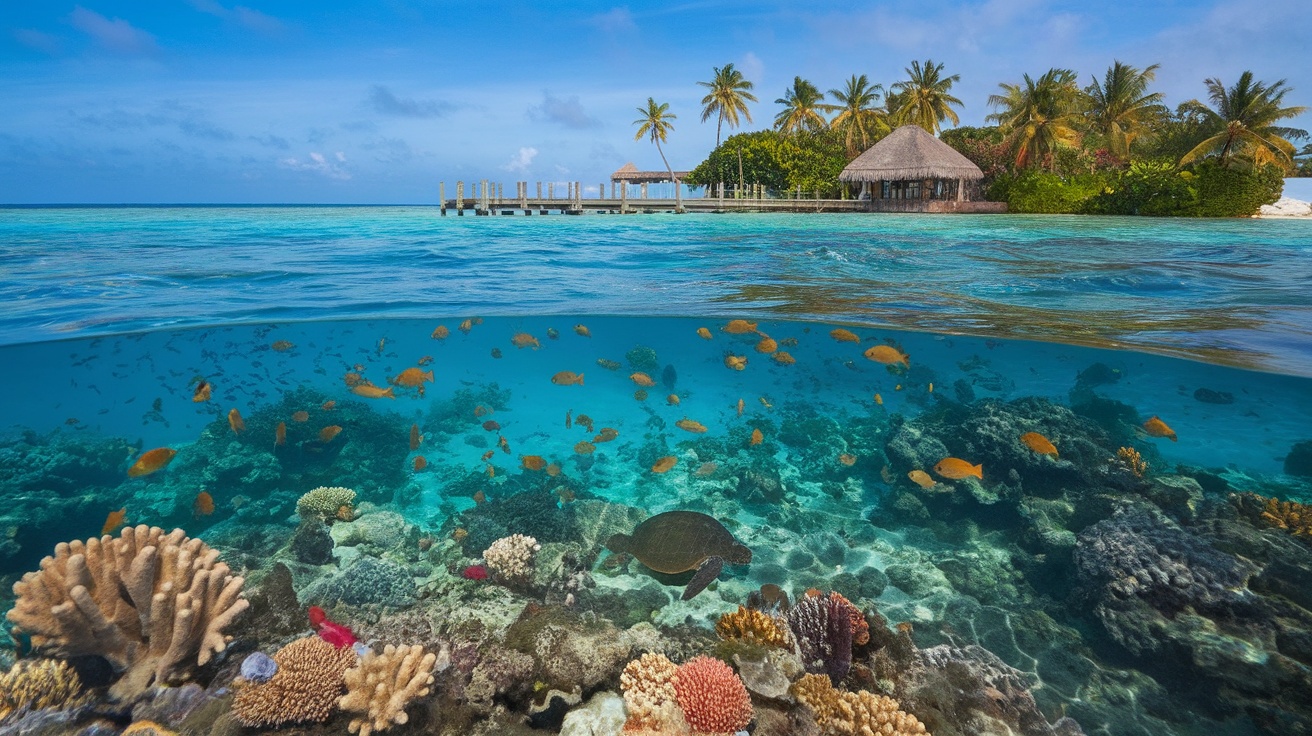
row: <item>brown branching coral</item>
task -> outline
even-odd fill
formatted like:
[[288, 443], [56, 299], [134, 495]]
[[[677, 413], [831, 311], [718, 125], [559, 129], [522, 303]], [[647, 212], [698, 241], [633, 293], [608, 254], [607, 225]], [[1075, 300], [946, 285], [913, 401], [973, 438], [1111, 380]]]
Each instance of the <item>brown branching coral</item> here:
[[855, 693], [835, 689], [828, 678], [821, 675], [807, 674], [792, 686], [794, 696], [813, 711], [817, 722], [826, 734], [866, 736], [899, 736], [928, 735], [924, 725], [914, 716], [901, 710], [897, 700], [863, 690]]
[[349, 647], [338, 649], [316, 635], [292, 641], [272, 657], [278, 665], [277, 672], [265, 683], [256, 683], [240, 679], [236, 680], [237, 692], [232, 704], [232, 711], [237, 720], [245, 726], [265, 727], [289, 723], [326, 721], [331, 715], [344, 688], [344, 673], [358, 662], [355, 652]]
[[1232, 497], [1235, 504], [1243, 514], [1258, 524], [1287, 531], [1291, 535], [1307, 543], [1312, 544], [1312, 504], [1306, 504], [1290, 501], [1282, 501], [1273, 497], [1266, 497], [1253, 493], [1244, 493]]
[[20, 660], [8, 672], [0, 673], [0, 722], [12, 713], [31, 709], [64, 708], [74, 707], [80, 704], [82, 684], [76, 672], [63, 661], [50, 659]]
[[65, 658], [86, 655], [99, 655], [124, 674], [111, 692], [118, 697], [132, 697], [153, 683], [174, 684], [190, 679], [196, 666], [203, 666], [226, 647], [229, 638], [222, 633], [249, 604], [241, 596], [243, 578], [232, 576], [227, 565], [218, 561], [219, 553], [178, 529], [166, 534], [161, 528], [142, 526], [125, 528], [118, 538], [107, 536], [57, 545], [54, 556], [42, 559], [40, 571], [28, 573], [12, 587], [18, 598], [8, 617], [21, 631], [30, 635], [37, 651]]
[[434, 679], [432, 674], [437, 655], [426, 653], [420, 645], [396, 647], [388, 644], [381, 655], [371, 651], [360, 660], [357, 666], [346, 671], [344, 677], [348, 692], [337, 701], [340, 708], [347, 712], [365, 713], [365, 717], [353, 718], [349, 725], [349, 732], [367, 736], [374, 732], [386, 730], [395, 724], [405, 724], [409, 719], [404, 709], [416, 698], [428, 695]]
[[1143, 478], [1147, 470], [1147, 464], [1137, 450], [1131, 447], [1122, 447], [1117, 450], [1116, 461], [1123, 467], [1137, 477]]
[[737, 640], [757, 645], [775, 647], [787, 647], [790, 641], [786, 627], [777, 623], [773, 617], [761, 611], [740, 606], [736, 612], [722, 614], [716, 625], [716, 633], [724, 640]]

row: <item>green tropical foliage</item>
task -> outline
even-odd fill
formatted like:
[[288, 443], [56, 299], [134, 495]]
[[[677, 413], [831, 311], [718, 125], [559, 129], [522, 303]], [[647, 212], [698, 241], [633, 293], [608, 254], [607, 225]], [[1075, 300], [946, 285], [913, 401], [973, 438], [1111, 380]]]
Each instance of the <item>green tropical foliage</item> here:
[[1148, 85], [1154, 80], [1159, 64], [1153, 64], [1141, 70], [1116, 60], [1108, 69], [1102, 82], [1094, 78], [1091, 85], [1084, 90], [1089, 102], [1088, 117], [1092, 130], [1102, 137], [1111, 153], [1124, 161], [1129, 161], [1132, 144], [1135, 140], [1151, 130], [1154, 121], [1159, 120], [1165, 112], [1161, 104], [1163, 97], [1162, 93], [1148, 93]]
[[854, 157], [891, 130], [887, 114], [876, 106], [882, 92], [882, 86], [878, 84], [871, 85], [866, 75], [854, 75], [849, 78], [844, 89], [831, 89], [828, 94], [837, 104], [821, 106], [828, 112], [837, 113], [830, 123], [830, 128], [842, 134], [848, 155]]
[[632, 122], [639, 127], [634, 140], [640, 140], [647, 135], [655, 145], [670, 175], [671, 181], [676, 181], [672, 170], [661, 148], [661, 143], [666, 142], [668, 133], [674, 129], [671, 121], [677, 119], [676, 115], [668, 112], [669, 107], [668, 103], [657, 104], [653, 98], [649, 97], [646, 108], [640, 107], [636, 109], [642, 117]]
[[826, 121], [821, 113], [823, 96], [815, 85], [797, 75], [791, 88], [786, 91], [784, 97], [776, 99], [775, 103], [785, 105], [784, 109], [775, 116], [774, 122], [776, 130], [785, 133], [793, 133], [804, 130], [818, 131], [826, 127]]
[[710, 82], [696, 82], [710, 91], [701, 99], [702, 108], [701, 122], [705, 122], [713, 116], [717, 117], [717, 129], [716, 146], [720, 144], [722, 126], [727, 122], [732, 129], [740, 126], [740, 114], [749, 123], [753, 122], [747, 102], [757, 102], [757, 98], [751, 93], [754, 85], [749, 81], [730, 63], [723, 67], [713, 67], [713, 77]]
[[990, 96], [988, 104], [1001, 109], [985, 119], [998, 122], [1014, 155], [1015, 167], [1020, 168], [1042, 166], [1051, 170], [1059, 149], [1064, 146], [1075, 147], [1080, 142], [1081, 102], [1075, 71], [1053, 67], [1036, 80], [1025, 74], [1021, 85], [1001, 83], [1004, 94]]
[[691, 186], [709, 187], [722, 183], [734, 186], [740, 184], [761, 184], [777, 196], [786, 196], [800, 187], [805, 197], [813, 197], [818, 190], [822, 197], [834, 197], [840, 194], [838, 175], [848, 162], [843, 139], [838, 133], [829, 130], [788, 134], [773, 130], [731, 135], [684, 179]]
[[1253, 79], [1252, 71], [1245, 71], [1231, 88], [1226, 88], [1219, 79], [1211, 78], [1205, 81], [1214, 108], [1207, 108], [1204, 115], [1216, 132], [1183, 156], [1180, 163], [1188, 163], [1217, 152], [1221, 166], [1226, 167], [1238, 160], [1257, 166], [1267, 163], [1277, 163], [1292, 169], [1295, 147], [1287, 138], [1307, 138], [1307, 131], [1276, 125], [1281, 121], [1300, 115], [1308, 109], [1301, 106], [1284, 107], [1284, 97], [1291, 91], [1282, 79], [1269, 86]]
[[950, 120], [954, 126], [959, 124], [959, 117], [952, 108], [964, 106], [961, 100], [949, 94], [953, 84], [960, 81], [960, 75], [942, 76], [944, 64], [936, 65], [928, 58], [923, 65], [913, 60], [910, 67], [904, 69], [909, 78], [894, 84], [892, 89], [898, 96], [898, 106], [893, 116], [895, 124], [916, 124], [933, 134], [937, 134], [943, 121]]

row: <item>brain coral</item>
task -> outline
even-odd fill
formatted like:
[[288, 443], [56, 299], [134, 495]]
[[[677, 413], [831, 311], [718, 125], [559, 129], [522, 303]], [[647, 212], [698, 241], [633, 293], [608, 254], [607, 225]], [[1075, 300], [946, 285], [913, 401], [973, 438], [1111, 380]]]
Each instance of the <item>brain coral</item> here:
[[488, 567], [503, 578], [509, 580], [524, 580], [531, 576], [533, 558], [540, 546], [534, 537], [517, 534], [496, 540], [483, 552], [483, 559]]
[[687, 722], [697, 732], [715, 734], [734, 733], [745, 728], [751, 721], [753, 714], [750, 696], [738, 675], [722, 661], [706, 656], [698, 656], [681, 665], [677, 670], [672, 681], [677, 700]]
[[330, 718], [344, 687], [344, 673], [357, 663], [356, 653], [350, 648], [337, 649], [316, 635], [293, 641], [277, 652], [273, 658], [279, 669], [267, 683], [256, 683], [238, 680], [232, 711], [237, 720], [246, 726], [262, 727], [301, 722], [322, 722]]
[[349, 514], [356, 496], [356, 492], [350, 488], [338, 487], [318, 487], [300, 496], [296, 505], [298, 513], [305, 517], [316, 517], [326, 520], [338, 518], [344, 507]]

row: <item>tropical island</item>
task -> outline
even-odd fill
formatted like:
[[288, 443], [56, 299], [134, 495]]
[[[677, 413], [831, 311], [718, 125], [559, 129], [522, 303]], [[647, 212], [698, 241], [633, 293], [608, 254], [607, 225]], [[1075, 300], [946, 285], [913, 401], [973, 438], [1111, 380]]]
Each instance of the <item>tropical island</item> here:
[[[1285, 102], [1292, 90], [1283, 79], [1269, 84], [1245, 70], [1231, 85], [1218, 78], [1207, 78], [1208, 102], [1192, 99], [1169, 108], [1162, 93], [1150, 90], [1159, 66], [1136, 67], [1118, 61], [1083, 87], [1075, 70], [1054, 67], [1036, 77], [1000, 83], [984, 127], [957, 127], [963, 102], [951, 93], [961, 75], [945, 73], [943, 63], [911, 61], [905, 78], [886, 87], [858, 74], [826, 93], [800, 75], [775, 103], [781, 106], [769, 129], [721, 135], [753, 122], [754, 84], [731, 64], [714, 68], [701, 103], [700, 122], [716, 122], [716, 148], [680, 181], [692, 187], [726, 186], [736, 194], [758, 186], [781, 197], [793, 192], [830, 199], [868, 196], [839, 176], [859, 156], [903, 126], [918, 126], [960, 153], [981, 171], [975, 198], [1005, 203], [1013, 213], [1092, 214], [1208, 217], [1249, 217], [1280, 198], [1286, 176], [1312, 175], [1312, 142], [1299, 149], [1294, 142], [1309, 140], [1308, 131], [1280, 124], [1308, 110]], [[677, 179], [661, 147], [675, 127], [669, 105], [649, 98], [636, 121], [638, 141], [646, 137], [656, 145], [672, 181]]]

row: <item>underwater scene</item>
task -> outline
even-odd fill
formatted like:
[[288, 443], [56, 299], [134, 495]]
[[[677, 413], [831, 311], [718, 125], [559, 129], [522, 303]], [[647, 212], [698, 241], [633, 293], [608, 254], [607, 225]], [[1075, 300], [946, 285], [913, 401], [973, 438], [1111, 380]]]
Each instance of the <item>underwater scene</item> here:
[[197, 327], [1, 346], [0, 446], [0, 732], [30, 734], [624, 733], [1153, 735], [1312, 733], [1312, 505], [1312, 380], [1127, 351], [802, 321], [578, 316], [483, 319], [463, 316]]

